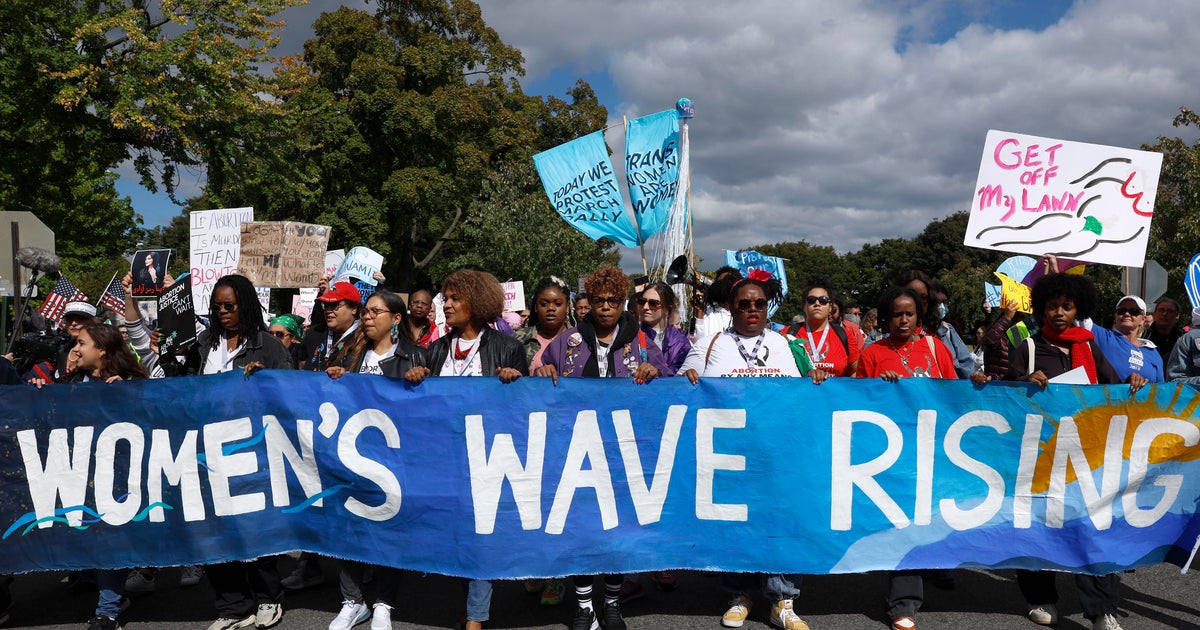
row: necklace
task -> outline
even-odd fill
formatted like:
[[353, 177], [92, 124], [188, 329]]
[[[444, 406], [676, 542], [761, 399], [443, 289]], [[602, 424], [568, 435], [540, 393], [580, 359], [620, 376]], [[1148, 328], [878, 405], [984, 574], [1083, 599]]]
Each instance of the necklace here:
[[465, 352], [461, 351], [459, 346], [461, 339], [456, 335], [453, 342], [452, 373], [456, 376], [464, 376], [471, 369], [472, 363], [479, 350], [480, 344], [481, 335], [468, 342], [469, 344]]
[[[926, 366], [914, 366], [910, 368], [909, 364], [915, 342], [911, 337], [906, 341], [902, 342], [898, 348], [894, 341], [889, 336], [889, 345], [900, 359], [903, 369], [907, 372], [910, 377], [923, 378], [932, 376], [932, 366], [928, 358], [926, 360]], [[906, 350], [901, 353], [901, 349]]]

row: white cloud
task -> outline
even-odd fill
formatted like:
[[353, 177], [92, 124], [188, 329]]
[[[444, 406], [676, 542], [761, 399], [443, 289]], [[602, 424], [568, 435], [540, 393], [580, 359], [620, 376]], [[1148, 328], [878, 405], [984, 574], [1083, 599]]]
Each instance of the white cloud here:
[[[703, 5], [667, 1], [563, 2], [559, 0], [493, 0], [482, 2], [485, 18], [506, 42], [523, 50], [530, 79], [541, 78], [557, 67], [583, 72], [606, 68], [623, 102], [605, 103], [616, 118], [662, 110], [684, 95], [695, 100], [698, 115], [691, 127], [697, 250], [709, 261], [717, 260], [719, 249], [801, 239], [847, 251], [887, 237], [915, 235], [929, 222], [969, 205], [986, 130], [993, 129], [1135, 148], [1162, 135], [1179, 135], [1170, 124], [1180, 106], [1197, 106], [1200, 61], [1186, 44], [1200, 27], [1200, 13], [1192, 0], [1166, 0], [1136, 7], [1121, 0], [1078, 1], [1058, 23], [1038, 32], [971, 25], [940, 45], [925, 43], [945, 3], [886, 3], [874, 1], [768, 0]], [[897, 52], [897, 42], [911, 38], [903, 52]]]

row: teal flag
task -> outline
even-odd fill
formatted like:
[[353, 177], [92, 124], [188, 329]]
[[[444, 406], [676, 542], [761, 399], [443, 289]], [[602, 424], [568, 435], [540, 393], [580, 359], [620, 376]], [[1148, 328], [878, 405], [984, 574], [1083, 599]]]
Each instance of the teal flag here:
[[532, 156], [545, 190], [554, 208], [565, 221], [594, 240], [607, 237], [627, 247], [639, 246], [637, 231], [631, 219], [627, 214], [602, 132], [598, 131]]
[[679, 115], [675, 108], [629, 121], [626, 131], [626, 175], [630, 199], [643, 239], [666, 229], [670, 211], [679, 188], [680, 157], [679, 152]]

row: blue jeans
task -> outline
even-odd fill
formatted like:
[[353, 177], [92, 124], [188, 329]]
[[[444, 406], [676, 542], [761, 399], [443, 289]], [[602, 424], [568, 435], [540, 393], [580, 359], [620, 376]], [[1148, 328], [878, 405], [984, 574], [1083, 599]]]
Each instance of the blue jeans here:
[[98, 601], [95, 614], [115, 619], [120, 614], [120, 604], [125, 592], [125, 581], [130, 569], [121, 569], [117, 570], [95, 570], [96, 583], [99, 590]]
[[489, 620], [493, 587], [491, 582], [486, 580], [469, 580], [464, 578], [459, 581], [466, 592], [467, 620], [482, 622]]
[[761, 585], [763, 594], [769, 601], [776, 602], [781, 600], [798, 598], [800, 594], [801, 576], [797, 575], [771, 575], [751, 573], [722, 573], [721, 578], [722, 587], [727, 591], [736, 594], [743, 594], [749, 596], [753, 590]]

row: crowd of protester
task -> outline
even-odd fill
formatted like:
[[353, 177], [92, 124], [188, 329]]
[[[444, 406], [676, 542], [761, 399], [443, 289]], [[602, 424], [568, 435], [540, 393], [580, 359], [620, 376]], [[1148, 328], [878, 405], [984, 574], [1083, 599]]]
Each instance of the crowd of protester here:
[[[526, 311], [505, 314], [502, 286], [488, 273], [463, 269], [444, 277], [439, 286], [402, 295], [382, 287], [365, 300], [353, 283], [323, 281], [310, 320], [293, 314], [265, 316], [251, 280], [236, 274], [217, 281], [196, 342], [171, 356], [159, 356], [159, 333], [150, 329], [132, 299], [105, 320], [89, 302], [70, 302], [50, 335], [59, 340], [57, 357], [15, 370], [9, 356], [0, 360], [0, 381], [49, 388], [55, 383], [102, 382], [269, 369], [324, 371], [333, 380], [352, 372], [415, 382], [446, 376], [496, 378], [505, 384], [525, 377], [627, 379], [643, 385], [659, 378], [774, 377], [805, 378], [818, 385], [832, 378], [867, 378], [893, 383], [905, 378], [971, 379], [979, 388], [991, 380], [1028, 381], [1044, 388], [1053, 378], [1078, 369], [1087, 383], [1127, 383], [1132, 391], [1154, 381], [1200, 383], [1200, 329], [1182, 331], [1179, 302], [1164, 297], [1150, 311], [1141, 297], [1125, 295], [1113, 307], [1114, 324], [1108, 329], [1095, 322], [1105, 314], [1091, 279], [1058, 272], [1053, 255], [1041, 260], [1047, 271], [1032, 289], [1031, 315], [1009, 303], [969, 333], [974, 351], [946, 318], [949, 297], [944, 287], [919, 269], [903, 273], [873, 309], [845, 303], [836, 288], [823, 278], [813, 278], [802, 288], [803, 312], [788, 326], [773, 324], [767, 314], [784, 299], [780, 280], [757, 270], [744, 277], [735, 268], [720, 268], [710, 286], [695, 287], [689, 319], [673, 288], [659, 281], [632, 288], [628, 275], [611, 266], [595, 270], [577, 292], [553, 274], [538, 281]], [[213, 630], [272, 626], [281, 622], [284, 593], [325, 582], [317, 557], [304, 553], [289, 576], [280, 576], [277, 557], [182, 568], [180, 586], [194, 586], [206, 578], [213, 592]], [[525, 588], [547, 606], [559, 604], [573, 585], [575, 606], [570, 617], [572, 630], [625, 630], [621, 604], [642, 595], [639, 576], [599, 575], [604, 594], [593, 593], [597, 575], [525, 580]], [[401, 572], [393, 567], [338, 560], [341, 605], [328, 629], [346, 630], [369, 621], [371, 630], [391, 629]], [[802, 581], [799, 575], [732, 573], [720, 576], [730, 600], [718, 623], [736, 629], [750, 618], [757, 593], [767, 600], [769, 623], [786, 630], [808, 629], [798, 612]], [[158, 571], [152, 568], [79, 572], [71, 580], [95, 583], [99, 598], [88, 630], [114, 630], [130, 596], [154, 592]], [[896, 571], [891, 576], [886, 608], [893, 630], [914, 630], [926, 580], [953, 585], [953, 575], [946, 572]], [[1118, 630], [1119, 573], [1102, 576], [1074, 576], [1082, 610], [1095, 629]], [[1054, 572], [1019, 570], [1017, 579], [1031, 622], [1049, 626], [1059, 622]], [[463, 579], [466, 630], [479, 630], [488, 621], [493, 589], [489, 581]], [[0, 576], [0, 624], [9, 618], [11, 577]], [[674, 575], [662, 571], [651, 578], [663, 591], [675, 588]], [[372, 578], [374, 599], [367, 601], [363, 583]]]

